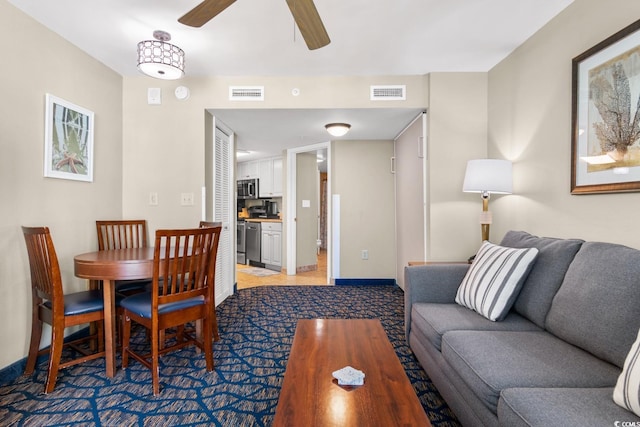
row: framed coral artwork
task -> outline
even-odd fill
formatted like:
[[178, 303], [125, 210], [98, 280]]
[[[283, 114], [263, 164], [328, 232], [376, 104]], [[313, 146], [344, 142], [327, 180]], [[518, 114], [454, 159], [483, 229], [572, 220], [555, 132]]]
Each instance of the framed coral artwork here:
[[571, 194], [584, 194], [640, 191], [640, 19], [573, 59], [572, 66], [572, 169]]
[[45, 177], [57, 178], [93, 182], [93, 146], [94, 124], [94, 113], [50, 94], [46, 94], [45, 131], [45, 148], [44, 173]]

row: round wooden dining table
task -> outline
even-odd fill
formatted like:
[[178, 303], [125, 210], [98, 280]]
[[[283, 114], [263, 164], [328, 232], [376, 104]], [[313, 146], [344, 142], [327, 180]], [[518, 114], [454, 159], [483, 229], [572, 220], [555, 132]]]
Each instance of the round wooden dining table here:
[[115, 303], [115, 280], [151, 279], [153, 274], [154, 247], [134, 248], [96, 251], [74, 256], [74, 271], [76, 277], [93, 280], [99, 280], [103, 282], [102, 288], [104, 301], [104, 321], [106, 371], [107, 377], [114, 377], [116, 369], [115, 365], [116, 353], [115, 323], [117, 319]]

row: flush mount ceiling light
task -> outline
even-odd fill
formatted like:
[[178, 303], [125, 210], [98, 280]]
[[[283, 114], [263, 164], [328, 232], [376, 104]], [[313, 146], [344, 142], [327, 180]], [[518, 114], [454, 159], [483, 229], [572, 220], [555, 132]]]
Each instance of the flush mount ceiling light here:
[[183, 77], [184, 73], [185, 52], [178, 47], [167, 42], [171, 39], [170, 34], [164, 31], [156, 30], [152, 34], [156, 40], [148, 40], [139, 42], [137, 46], [138, 54], [138, 69], [147, 75], [156, 78], [167, 80], [174, 80]]
[[325, 126], [327, 132], [333, 136], [338, 137], [345, 135], [350, 129], [351, 125], [346, 123], [330, 123], [326, 125]]

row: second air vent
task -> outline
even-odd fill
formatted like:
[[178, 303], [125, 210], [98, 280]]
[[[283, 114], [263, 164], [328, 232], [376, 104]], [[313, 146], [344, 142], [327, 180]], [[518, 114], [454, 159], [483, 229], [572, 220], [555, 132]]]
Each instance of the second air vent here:
[[229, 86], [229, 100], [234, 101], [264, 101], [264, 86]]
[[370, 88], [370, 98], [372, 101], [383, 100], [406, 100], [406, 85], [371, 85]]

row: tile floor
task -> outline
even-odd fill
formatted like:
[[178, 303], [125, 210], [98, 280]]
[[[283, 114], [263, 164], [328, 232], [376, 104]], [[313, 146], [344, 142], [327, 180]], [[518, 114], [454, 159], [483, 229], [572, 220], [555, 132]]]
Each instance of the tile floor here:
[[290, 276], [282, 273], [264, 277], [259, 277], [241, 272], [250, 266], [237, 264], [237, 277], [238, 289], [269, 285], [328, 285], [326, 269], [327, 270], [326, 251], [322, 250], [318, 256], [318, 271], [305, 272]]

